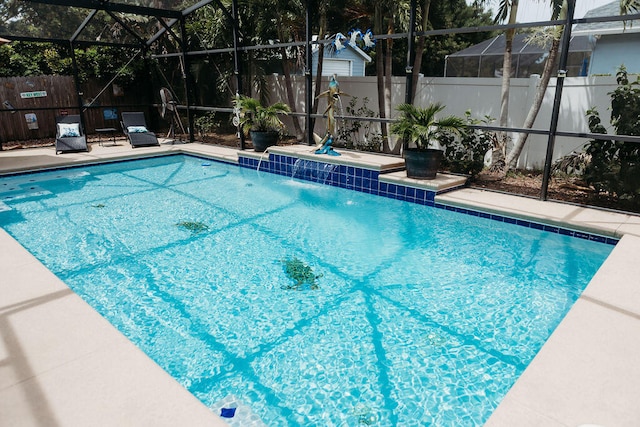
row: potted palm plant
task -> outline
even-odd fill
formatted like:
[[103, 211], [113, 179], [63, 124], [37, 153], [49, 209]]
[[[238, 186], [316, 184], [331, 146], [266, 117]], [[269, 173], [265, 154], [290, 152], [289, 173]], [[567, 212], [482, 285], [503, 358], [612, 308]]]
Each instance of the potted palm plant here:
[[443, 150], [439, 149], [438, 137], [441, 132], [450, 132], [458, 135], [466, 126], [464, 119], [456, 116], [448, 116], [437, 120], [435, 116], [445, 108], [441, 103], [435, 103], [423, 108], [408, 104], [401, 104], [396, 108], [402, 115], [391, 124], [390, 131], [403, 139], [403, 154], [408, 177], [419, 179], [434, 179], [443, 156]]
[[234, 107], [240, 111], [240, 120], [239, 125], [243, 133], [250, 136], [255, 151], [264, 152], [268, 146], [276, 145], [279, 139], [281, 131], [285, 128], [278, 114], [287, 114], [291, 111], [288, 105], [281, 102], [275, 103], [269, 106], [263, 106], [259, 100], [245, 96], [239, 96], [234, 99]]

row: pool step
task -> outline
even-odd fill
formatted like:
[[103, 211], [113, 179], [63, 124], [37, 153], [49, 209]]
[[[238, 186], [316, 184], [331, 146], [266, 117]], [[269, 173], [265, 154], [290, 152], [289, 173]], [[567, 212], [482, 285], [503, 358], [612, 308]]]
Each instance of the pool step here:
[[90, 175], [90, 173], [86, 171], [66, 171], [62, 170], [57, 172], [44, 174], [45, 175], [40, 176], [29, 174], [19, 175], [3, 178], [2, 182], [0, 185], [0, 194], [12, 187], [27, 187], [38, 183], [49, 182], [64, 179], [71, 180], [85, 177]]
[[0, 190], [0, 201], [6, 201], [30, 198], [43, 196], [52, 194], [51, 191], [46, 190], [36, 185], [29, 185], [24, 187], [12, 185], [10, 186], [3, 186]]
[[55, 173], [42, 176], [30, 175], [19, 175], [5, 179], [0, 184], [0, 200], [13, 200], [50, 195], [53, 193], [39, 186], [38, 184], [59, 180], [72, 180], [86, 177], [91, 173], [84, 171], [60, 171]]

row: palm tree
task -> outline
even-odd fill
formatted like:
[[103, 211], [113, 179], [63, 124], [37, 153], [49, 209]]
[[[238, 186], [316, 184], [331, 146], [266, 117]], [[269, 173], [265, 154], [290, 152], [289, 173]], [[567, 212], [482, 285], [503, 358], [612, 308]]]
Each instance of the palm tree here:
[[464, 119], [456, 116], [447, 116], [438, 120], [436, 116], [446, 107], [439, 103], [430, 104], [426, 107], [417, 107], [411, 104], [403, 103], [396, 108], [401, 114], [399, 118], [394, 121], [390, 127], [390, 132], [403, 138], [405, 144], [415, 144], [418, 150], [423, 150], [428, 149], [441, 132], [450, 132], [458, 134], [466, 127], [466, 123]]
[[620, 13], [622, 14], [639, 13], [640, 11], [640, 0], [621, 0], [620, 3]]
[[251, 131], [258, 132], [279, 132], [284, 126], [278, 114], [287, 114], [291, 111], [288, 105], [281, 102], [278, 102], [268, 106], [265, 106], [257, 99], [245, 96], [240, 96], [234, 99], [234, 105], [240, 109], [242, 116], [240, 123], [241, 128], [246, 135]]
[[[379, 114], [380, 118], [386, 118], [391, 116], [392, 75], [393, 53], [393, 37], [377, 41], [375, 48], [375, 58], [377, 81]], [[374, 10], [373, 22], [373, 31], [375, 35], [385, 34], [390, 35], [395, 33], [397, 26], [407, 28], [407, 20], [409, 7], [409, 0], [390, 2], [383, 0], [374, 0], [363, 3]], [[388, 128], [386, 122], [380, 123], [383, 143], [383, 152], [399, 154], [401, 149], [400, 143], [391, 146], [388, 134]]]
[[[431, 104], [423, 108], [417, 107], [412, 104], [405, 103], [398, 106], [397, 110], [402, 114], [391, 124], [390, 131], [400, 137], [403, 141], [406, 172], [409, 178], [422, 179], [434, 179], [444, 152], [440, 148], [439, 144], [436, 145], [438, 137], [444, 132], [460, 134], [466, 126], [466, 121], [460, 117], [450, 116], [439, 119], [435, 116], [445, 108], [441, 103]], [[415, 148], [408, 146], [414, 144]]]
[[[325, 45], [321, 43], [318, 47], [318, 54], [317, 65], [313, 98], [314, 100], [311, 113], [316, 114], [318, 109], [319, 97], [321, 91], [322, 75], [324, 56]], [[320, 1], [318, 4], [319, 20], [318, 39], [323, 40], [327, 31], [327, 12], [328, 6], [326, 1]], [[312, 119], [310, 124], [306, 124], [313, 129], [315, 124], [315, 119]], [[308, 64], [309, 68], [312, 64]]]
[[[526, 129], [531, 129], [539, 111], [551, 77], [556, 66], [563, 26], [559, 26], [552, 31], [551, 46], [539, 84], [533, 102], [522, 127]], [[516, 167], [518, 159], [528, 138], [528, 133], [523, 133], [519, 135], [508, 155], [506, 151], [507, 143], [506, 132], [501, 132], [493, 148], [491, 169], [505, 174], [511, 169]], [[515, 29], [508, 29], [505, 33], [506, 43], [503, 61], [503, 68], [501, 98], [500, 127], [508, 127], [508, 105], [511, 73], [512, 45]], [[515, 24], [518, 7], [518, 0], [501, 0], [499, 9], [496, 15], [496, 22], [502, 22], [509, 16], [508, 24]], [[568, 2], [576, 0], [549, 0], [552, 11], [551, 20], [560, 20], [565, 19], [568, 8]], [[640, 10], [640, 0], [620, 0], [621, 15], [631, 12]], [[484, 4], [487, 0], [478, 0], [475, 4]]]
[[[303, 32], [304, 24], [302, 17], [304, 17], [304, 5], [297, 1], [277, 1], [275, 5], [279, 10], [277, 21], [277, 27], [280, 40], [292, 40], [299, 41], [303, 38], [299, 34]], [[296, 101], [291, 78], [290, 61], [288, 57], [288, 49], [283, 47], [280, 50], [282, 57], [283, 72], [288, 101], [295, 113]], [[300, 140], [303, 138], [303, 132], [298, 117], [293, 116], [292, 120], [296, 137]], [[298, 50], [296, 55], [301, 56], [300, 50]]]
[[[385, 77], [387, 68], [385, 65], [385, 59], [391, 60], [387, 53], [391, 51], [392, 39], [386, 39], [384, 44], [379, 41], [376, 43], [375, 50], [376, 72], [377, 77], [378, 103], [380, 118], [387, 118], [390, 114], [390, 101], [391, 93], [387, 89], [385, 80], [391, 80], [391, 75], [387, 75], [387, 79]], [[378, 0], [374, 2], [374, 34], [380, 34], [393, 32], [393, 15], [388, 8], [388, 2]], [[381, 122], [381, 131], [383, 143], [383, 152], [391, 152], [388, 135], [387, 126], [386, 122]], [[389, 23], [385, 32], [385, 17]], [[386, 44], [387, 50], [383, 49]]]
[[[247, 3], [247, 10], [246, 23], [252, 22], [253, 27], [243, 29], [247, 33], [253, 33], [254, 41], [258, 43], [265, 43], [269, 40], [277, 39], [283, 42], [303, 40], [304, 18], [304, 6], [300, 0], [261, 0]], [[291, 63], [293, 59], [299, 60], [300, 51], [293, 52], [294, 57], [291, 57], [292, 51], [286, 47], [281, 47], [279, 51], [281, 58], [282, 70], [285, 82], [287, 101], [295, 111], [295, 95], [291, 75]], [[291, 116], [296, 137], [301, 139], [303, 135], [298, 116]]]
[[[415, 99], [418, 80], [422, 63], [422, 58], [426, 45], [426, 37], [419, 37], [415, 49], [415, 57], [412, 72], [412, 87], [411, 100]], [[427, 31], [429, 24], [429, 13], [431, 4], [431, 0], [423, 0], [421, 7], [421, 25], [420, 29], [423, 31]]]

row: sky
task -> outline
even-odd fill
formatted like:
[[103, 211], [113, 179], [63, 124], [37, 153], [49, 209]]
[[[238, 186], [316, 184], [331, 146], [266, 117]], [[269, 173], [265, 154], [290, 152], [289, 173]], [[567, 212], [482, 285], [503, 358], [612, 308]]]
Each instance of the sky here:
[[[520, 0], [519, 4], [517, 20], [519, 22], [530, 22], [550, 20], [550, 4], [548, 0]], [[609, 3], [614, 0], [576, 0], [575, 18], [581, 18], [590, 10]], [[497, 11], [499, 2], [498, 0], [490, 0], [491, 7], [495, 13]], [[469, 4], [472, 1], [467, 0]]]

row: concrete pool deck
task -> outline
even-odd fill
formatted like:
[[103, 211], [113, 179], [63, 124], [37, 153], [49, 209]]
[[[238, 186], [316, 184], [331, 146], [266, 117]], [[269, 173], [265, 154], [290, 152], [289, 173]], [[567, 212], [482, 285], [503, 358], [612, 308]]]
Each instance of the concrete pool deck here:
[[[23, 426], [205, 426], [225, 426], [225, 422], [201, 403], [131, 343], [6, 233], [0, 231], [0, 425]], [[640, 306], [640, 217], [471, 189], [462, 189], [436, 196], [437, 203], [528, 219], [622, 239], [565, 318], [486, 424], [491, 427], [532, 426], [564, 427], [595, 424], [607, 427], [640, 426]], [[56, 155], [53, 147], [4, 151], [0, 152], [0, 174], [178, 152], [202, 155], [233, 163], [237, 162], [238, 150], [201, 144], [167, 145], [133, 149], [121, 139], [119, 145], [102, 147], [95, 142], [88, 153]], [[358, 153], [356, 161], [381, 169], [398, 162], [397, 158]]]

